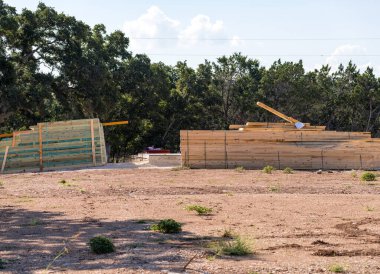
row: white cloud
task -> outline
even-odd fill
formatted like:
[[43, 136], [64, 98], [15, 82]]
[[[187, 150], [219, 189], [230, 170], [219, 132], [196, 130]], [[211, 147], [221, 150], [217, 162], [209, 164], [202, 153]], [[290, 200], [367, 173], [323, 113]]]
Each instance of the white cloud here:
[[[214, 50], [216, 45], [223, 47], [229, 46], [235, 50], [246, 44], [239, 36], [230, 34], [226, 32], [223, 21], [213, 19], [206, 15], [199, 14], [193, 17], [188, 23], [169, 16], [157, 6], [152, 6], [144, 12], [144, 13], [134, 20], [128, 21], [124, 23], [123, 30], [130, 39], [130, 49], [134, 52], [151, 54], [155, 53], [172, 54], [185, 52], [191, 54], [197, 53], [200, 46], [205, 50]], [[153, 39], [155, 38], [171, 38], [169, 39]]]
[[[132, 38], [131, 41], [131, 50], [142, 50], [151, 49], [157, 46], [157, 40], [152, 39], [152, 40], [146, 39], [148, 40], [132, 39], [135, 38], [143, 38], [172, 37], [176, 37], [179, 30], [180, 22], [167, 16], [159, 7], [155, 6], [151, 6], [145, 13], [135, 20], [124, 22], [123, 29], [127, 36]], [[159, 40], [160, 44], [166, 40]]]
[[349, 60], [354, 59], [352, 55], [365, 54], [367, 51], [367, 49], [359, 45], [355, 45], [345, 44], [347, 45], [342, 45], [336, 48], [330, 56], [326, 58], [325, 62], [331, 66], [334, 70], [342, 63], [344, 64], [349, 62]]
[[178, 37], [181, 45], [185, 45], [189, 46], [197, 44], [200, 40], [208, 39], [212, 39], [223, 38], [222, 37], [224, 31], [223, 26], [223, 21], [217, 20], [213, 23], [209, 16], [203, 15], [196, 15], [191, 21], [190, 25], [188, 26], [179, 33]]
[[364, 72], [368, 67], [373, 68], [376, 75], [380, 75], [380, 65], [374, 64], [368, 55], [367, 57], [364, 55], [368, 54], [367, 48], [359, 45], [345, 44], [347, 45], [342, 45], [337, 47], [325, 60], [325, 64], [318, 63], [311, 67], [310, 70], [319, 69], [324, 65], [328, 64], [331, 68], [332, 72], [337, 70], [339, 65], [342, 64], [346, 66], [351, 59], [353, 62], [361, 72]]
[[239, 36], [235, 35], [234, 35], [230, 41], [230, 46], [235, 48], [243, 46], [245, 44], [244, 42]]

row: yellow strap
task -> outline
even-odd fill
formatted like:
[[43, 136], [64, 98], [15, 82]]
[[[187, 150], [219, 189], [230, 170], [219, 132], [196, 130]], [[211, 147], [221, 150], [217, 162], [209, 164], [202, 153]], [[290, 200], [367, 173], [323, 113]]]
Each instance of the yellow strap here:
[[122, 125], [127, 124], [130, 122], [128, 121], [116, 121], [114, 122], [108, 122], [102, 123], [103, 126], [107, 126]]

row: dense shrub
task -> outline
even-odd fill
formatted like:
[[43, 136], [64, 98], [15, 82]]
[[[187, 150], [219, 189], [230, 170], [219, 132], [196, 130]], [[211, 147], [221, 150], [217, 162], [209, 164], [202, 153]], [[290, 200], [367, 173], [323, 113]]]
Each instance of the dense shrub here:
[[265, 173], [269, 174], [273, 173], [271, 172], [275, 170], [276, 169], [272, 166], [268, 165], [269, 166], [265, 166], [262, 171]]
[[166, 219], [159, 221], [157, 224], [153, 224], [150, 228], [151, 230], [158, 231], [164, 233], [177, 233], [181, 231], [182, 229], [181, 230], [182, 225], [174, 220], [172, 219]]
[[375, 181], [376, 179], [376, 175], [374, 173], [368, 172], [364, 172], [361, 176], [361, 180], [364, 181]]
[[111, 253], [115, 251], [115, 247], [111, 240], [109, 238], [102, 236], [97, 236], [90, 239], [89, 244], [92, 252], [96, 253], [97, 254], [102, 254]]

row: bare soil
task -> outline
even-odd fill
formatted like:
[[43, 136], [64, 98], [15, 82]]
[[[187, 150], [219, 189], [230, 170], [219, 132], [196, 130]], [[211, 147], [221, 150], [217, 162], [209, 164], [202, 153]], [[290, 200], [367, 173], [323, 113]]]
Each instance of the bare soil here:
[[[0, 268], [5, 273], [70, 273], [74, 272], [89, 273], [305, 273], [328, 273], [331, 265], [336, 264], [344, 267], [347, 273], [380, 273], [380, 183], [368, 184], [360, 181], [358, 171], [356, 178], [350, 171], [317, 174], [313, 172], [296, 171], [292, 174], [284, 174], [279, 170], [270, 175], [259, 171], [215, 170], [127, 169], [84, 170], [61, 172], [0, 175]], [[246, 239], [254, 250], [254, 254], [246, 256], [236, 256], [218, 255], [209, 247], [211, 243], [223, 241], [222, 233], [229, 229]], [[91, 253], [88, 244], [89, 239], [97, 234], [111, 237], [116, 247], [116, 253], [101, 255]], [[173, 218], [183, 224], [183, 232], [176, 234], [164, 234], [148, 230], [151, 224], [165, 218]], [[211, 215], [201, 216], [184, 209], [189, 204], [203, 205], [214, 209]]]

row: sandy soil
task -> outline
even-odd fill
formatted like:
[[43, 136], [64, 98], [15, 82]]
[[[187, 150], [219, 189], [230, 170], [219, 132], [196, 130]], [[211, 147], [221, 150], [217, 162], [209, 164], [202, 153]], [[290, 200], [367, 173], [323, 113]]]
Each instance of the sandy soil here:
[[[287, 175], [278, 170], [272, 174], [265, 174], [259, 171], [212, 170], [129, 169], [98, 170], [85, 170], [36, 174], [0, 175], [0, 265], [4, 273], [57, 273], [61, 272], [102, 273], [328, 273], [331, 265], [336, 264], [344, 267], [347, 273], [380, 273], [380, 183], [370, 184], [363, 183], [349, 171], [318, 174], [311, 172], [297, 172]], [[249, 256], [237, 257], [223, 255], [215, 257], [209, 246], [211, 242], [221, 241], [225, 229], [230, 229], [249, 241], [255, 253]], [[115, 253], [104, 255], [91, 254], [87, 242], [94, 235], [105, 235], [113, 239], [117, 249]], [[149, 225], [163, 218], [173, 218], [183, 224], [183, 232], [172, 235], [149, 231]], [[201, 216], [183, 209], [190, 204], [198, 204], [213, 208], [213, 213], [208, 216]], [[58, 183], [65, 179], [67, 184]]]

